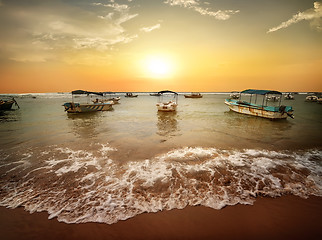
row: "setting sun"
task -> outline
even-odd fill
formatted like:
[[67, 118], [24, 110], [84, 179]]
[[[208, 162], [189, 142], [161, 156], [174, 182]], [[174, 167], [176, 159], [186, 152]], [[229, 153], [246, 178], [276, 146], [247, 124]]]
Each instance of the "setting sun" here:
[[170, 60], [164, 57], [160, 56], [149, 56], [145, 59], [144, 64], [144, 70], [146, 73], [148, 77], [157, 78], [163, 78], [170, 77], [172, 74], [172, 64]]

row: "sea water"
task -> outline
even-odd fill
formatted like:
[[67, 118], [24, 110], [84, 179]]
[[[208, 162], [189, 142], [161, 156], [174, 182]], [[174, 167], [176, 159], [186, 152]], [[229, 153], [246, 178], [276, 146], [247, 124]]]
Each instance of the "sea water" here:
[[176, 113], [157, 112], [156, 103], [158, 98], [142, 92], [137, 98], [125, 98], [123, 93], [115, 96], [121, 96], [120, 104], [115, 104], [112, 111], [78, 114], [67, 114], [62, 104], [71, 100], [71, 94], [33, 94], [36, 98], [28, 96], [16, 96], [20, 109], [0, 113], [0, 206], [12, 208], [23, 207], [31, 213], [45, 211], [52, 217], [66, 223], [101, 222], [110, 224], [133, 217], [144, 212], [154, 212], [199, 205], [220, 209], [227, 205], [244, 204], [252, 204], [258, 196], [276, 197], [289, 194], [306, 198], [312, 195], [322, 196], [322, 104], [305, 102], [305, 95], [296, 95], [294, 101], [284, 101], [283, 105], [292, 105], [295, 119], [275, 121], [231, 112], [224, 103], [224, 99], [228, 97], [228, 93], [207, 93], [200, 99], [186, 99], [180, 94]]

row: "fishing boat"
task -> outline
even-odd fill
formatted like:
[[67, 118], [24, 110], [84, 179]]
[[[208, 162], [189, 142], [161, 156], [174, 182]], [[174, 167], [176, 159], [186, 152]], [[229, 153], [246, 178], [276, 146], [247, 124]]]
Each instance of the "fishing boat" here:
[[[90, 112], [103, 111], [107, 111], [112, 109], [113, 103], [111, 102], [103, 102], [99, 100], [99, 97], [103, 97], [105, 93], [99, 92], [92, 92], [80, 90], [74, 90], [76, 91], [72, 91], [72, 102], [68, 102], [63, 104], [63, 105], [68, 113], [81, 113]], [[75, 103], [74, 101], [74, 97], [78, 95], [86, 95], [87, 97], [87, 103]], [[92, 96], [95, 96], [95, 100], [91, 100]]]
[[138, 95], [136, 95], [130, 92], [129, 92], [127, 93], [126, 93], [125, 97], [134, 98], [134, 97], [138, 97]]
[[294, 100], [294, 96], [290, 93], [286, 93], [284, 97], [285, 100]]
[[234, 92], [231, 92], [230, 97], [230, 99], [239, 99], [240, 95], [240, 93], [236, 91], [232, 91]]
[[13, 97], [6, 96], [2, 96], [4, 97], [1, 97], [0, 102], [0, 110], [11, 110], [13, 105], [15, 104], [19, 109], [20, 107], [16, 101]]
[[322, 104], [322, 97], [320, 97], [317, 99], [317, 103]]
[[178, 93], [172, 91], [166, 90], [158, 92], [160, 93], [159, 99], [157, 104], [156, 104], [158, 111], [167, 112], [172, 112], [176, 111], [178, 103]]
[[271, 96], [267, 96], [267, 101], [274, 102], [279, 102], [281, 100], [280, 96], [276, 96], [275, 95]]
[[[103, 95], [104, 93], [104, 98], [101, 100], [99, 101], [104, 102], [110, 102], [114, 104], [119, 104], [120, 99], [122, 98], [118, 97], [111, 96], [116, 93], [112, 92], [104, 92]], [[110, 96], [107, 96], [108, 95]]]
[[158, 93], [150, 93], [150, 96], [160, 96], [161, 94], [157, 92]]
[[317, 102], [318, 101], [318, 97], [315, 95], [310, 95], [306, 97], [305, 101], [308, 102]]
[[186, 98], [202, 98], [203, 97], [200, 93], [192, 92], [192, 93], [188, 95], [189, 94], [183, 96]]
[[[225, 99], [225, 104], [233, 111], [239, 113], [271, 119], [286, 119], [289, 115], [289, 117], [293, 118], [293, 110], [291, 106], [287, 106], [281, 105], [281, 98], [279, 98], [279, 104], [276, 106], [268, 106], [268, 97], [274, 95], [281, 96], [282, 94], [281, 92], [268, 90], [260, 90], [248, 89], [240, 92], [240, 96], [239, 100], [229, 99]], [[243, 95], [247, 95], [251, 98], [248, 102], [241, 99], [245, 96]], [[257, 101], [262, 99], [261, 104], [257, 104]]]

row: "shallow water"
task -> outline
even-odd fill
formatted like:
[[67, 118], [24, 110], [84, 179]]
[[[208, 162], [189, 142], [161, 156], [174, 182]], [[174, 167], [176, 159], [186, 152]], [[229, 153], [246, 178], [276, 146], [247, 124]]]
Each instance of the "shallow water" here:
[[206, 94], [200, 99], [186, 99], [180, 94], [177, 113], [158, 113], [155, 105], [158, 98], [141, 93], [138, 98], [122, 98], [112, 111], [83, 114], [67, 114], [61, 104], [70, 100], [69, 94], [39, 94], [36, 99], [30, 98], [16, 98], [22, 109], [2, 112], [0, 116], [0, 205], [14, 208], [20, 206], [31, 212], [38, 211], [48, 211], [50, 218], [57, 217], [59, 221], [74, 223], [89, 221], [111, 223], [132, 217], [143, 212], [152, 212], [177, 208], [183, 208], [188, 205], [203, 205], [218, 209], [239, 203], [250, 204], [254, 201], [257, 195], [278, 196], [285, 194], [292, 194], [304, 197], [312, 195], [322, 196], [322, 158], [321, 149], [322, 106], [316, 103], [308, 103], [304, 101], [306, 95], [296, 95], [294, 101], [285, 101], [284, 104], [293, 106], [295, 119], [276, 121], [253, 117], [230, 112], [224, 101], [228, 94]]

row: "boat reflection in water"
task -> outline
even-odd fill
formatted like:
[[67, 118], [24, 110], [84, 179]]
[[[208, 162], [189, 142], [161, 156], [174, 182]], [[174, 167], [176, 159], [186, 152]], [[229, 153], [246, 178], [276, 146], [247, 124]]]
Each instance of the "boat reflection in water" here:
[[177, 135], [179, 131], [177, 117], [177, 113], [175, 112], [166, 112], [158, 111], [157, 113], [158, 119], [157, 126], [158, 130], [157, 133], [159, 136], [166, 137], [170, 137], [175, 136]]

